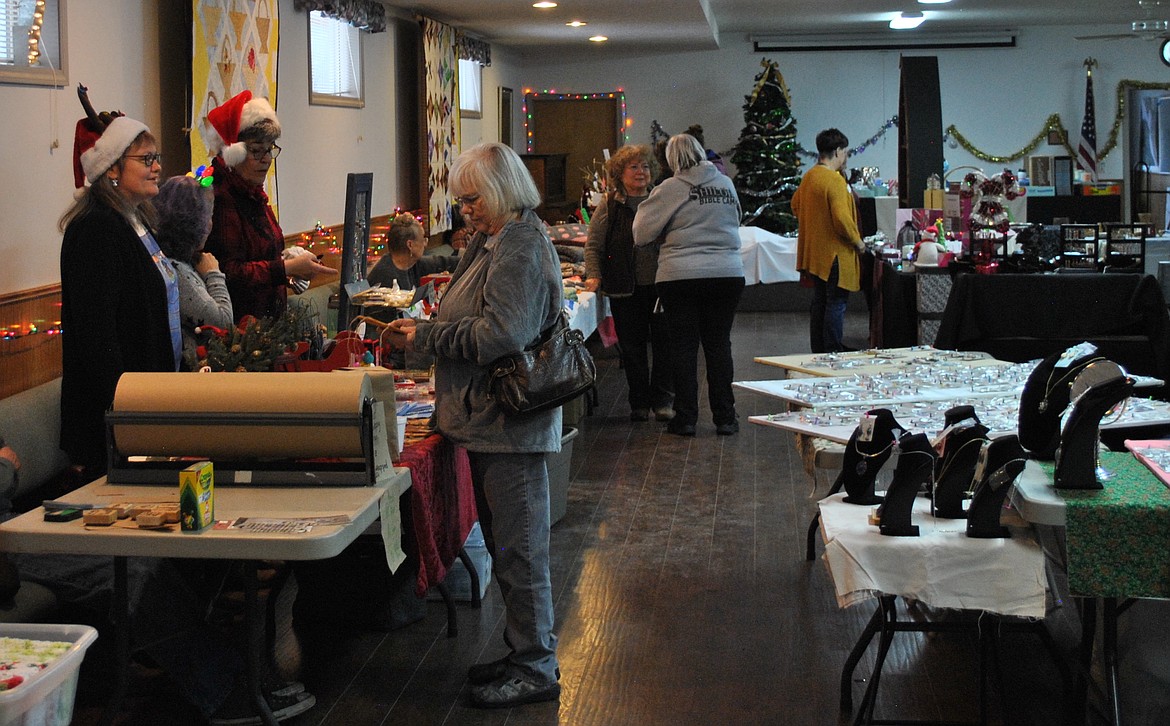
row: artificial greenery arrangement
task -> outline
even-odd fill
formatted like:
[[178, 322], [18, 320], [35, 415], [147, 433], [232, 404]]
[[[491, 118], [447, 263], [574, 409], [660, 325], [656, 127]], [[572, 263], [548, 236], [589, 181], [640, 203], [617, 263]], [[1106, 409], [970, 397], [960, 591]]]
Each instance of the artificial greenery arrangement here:
[[298, 306], [289, 306], [282, 315], [271, 318], [243, 317], [234, 328], [225, 330], [209, 326], [198, 327], [196, 333], [206, 337], [205, 343], [196, 347], [194, 355], [187, 361], [192, 370], [218, 372], [273, 371], [279, 359], [290, 355], [302, 342], [311, 343], [314, 337], [320, 337], [320, 331], [315, 330], [306, 311]]

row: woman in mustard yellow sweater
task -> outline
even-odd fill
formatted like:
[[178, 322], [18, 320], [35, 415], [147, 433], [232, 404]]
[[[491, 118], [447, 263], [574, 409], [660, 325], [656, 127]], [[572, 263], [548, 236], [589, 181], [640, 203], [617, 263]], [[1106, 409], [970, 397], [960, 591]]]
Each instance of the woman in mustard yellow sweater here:
[[848, 140], [838, 129], [830, 128], [819, 133], [815, 139], [820, 160], [804, 176], [790, 203], [799, 223], [796, 269], [813, 281], [814, 293], [810, 311], [810, 345], [813, 353], [836, 352], [843, 350], [842, 338], [845, 309], [849, 292], [860, 288], [860, 265], [858, 253], [864, 250], [857, 224], [856, 208], [853, 196], [840, 170], [847, 159]]

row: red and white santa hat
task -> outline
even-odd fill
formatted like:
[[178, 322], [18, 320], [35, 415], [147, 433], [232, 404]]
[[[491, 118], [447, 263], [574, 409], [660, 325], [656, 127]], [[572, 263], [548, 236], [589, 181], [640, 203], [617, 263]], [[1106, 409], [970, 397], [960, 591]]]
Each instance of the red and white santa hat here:
[[213, 155], [219, 154], [230, 169], [244, 161], [247, 155], [246, 145], [239, 141], [239, 134], [265, 120], [272, 122], [275, 126], [278, 135], [280, 131], [280, 125], [275, 112], [267, 99], [252, 96], [251, 91], [245, 90], [209, 112], [203, 125], [201, 131], [209, 153]]
[[87, 181], [92, 184], [116, 163], [140, 134], [149, 130], [144, 123], [122, 115], [116, 117], [100, 132], [94, 131], [92, 121], [87, 117], [78, 121], [75, 129], [74, 152], [74, 168], [75, 186], [80, 189]]

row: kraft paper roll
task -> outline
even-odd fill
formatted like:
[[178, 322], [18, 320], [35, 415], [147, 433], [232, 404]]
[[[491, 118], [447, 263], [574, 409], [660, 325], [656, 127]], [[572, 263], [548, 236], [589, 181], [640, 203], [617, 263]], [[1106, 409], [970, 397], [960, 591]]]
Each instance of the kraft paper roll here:
[[[396, 392], [393, 371], [386, 368], [374, 366], [359, 368], [343, 368], [332, 371], [336, 375], [349, 375], [368, 376], [374, 400], [383, 402], [388, 424], [393, 424], [396, 410]], [[392, 453], [401, 450], [396, 426], [387, 424], [387, 450]]]
[[[112, 408], [116, 413], [165, 414], [176, 418], [176, 424], [118, 424], [113, 428], [119, 454], [126, 456], [194, 456], [213, 459], [274, 459], [363, 456], [360, 425], [363, 402], [372, 397], [370, 381], [366, 375], [341, 375], [325, 372], [244, 372], [203, 374], [181, 373], [126, 373], [120, 378]], [[241, 414], [300, 414], [297, 420], [273, 425], [198, 425], [195, 421], [183, 423], [184, 413]], [[344, 414], [353, 415], [352, 425], [339, 426], [314, 424], [314, 416]]]

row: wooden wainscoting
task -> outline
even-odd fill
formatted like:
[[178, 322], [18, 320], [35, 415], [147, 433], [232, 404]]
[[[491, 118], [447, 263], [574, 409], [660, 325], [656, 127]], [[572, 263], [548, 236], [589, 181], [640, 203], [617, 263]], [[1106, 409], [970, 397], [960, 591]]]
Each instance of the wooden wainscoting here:
[[0, 398], [6, 397], [59, 377], [62, 371], [60, 323], [61, 287], [57, 284], [0, 295], [0, 372]]

